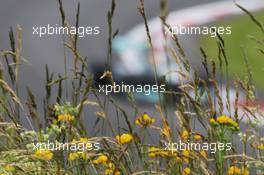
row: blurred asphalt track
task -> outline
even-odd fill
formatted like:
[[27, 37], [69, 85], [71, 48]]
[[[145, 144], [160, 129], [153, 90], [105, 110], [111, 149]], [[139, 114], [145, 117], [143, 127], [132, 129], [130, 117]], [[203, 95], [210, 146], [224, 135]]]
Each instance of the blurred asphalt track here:
[[[22, 98], [25, 98], [25, 87], [30, 86], [37, 97], [41, 97], [45, 94], [44, 83], [45, 78], [44, 67], [47, 63], [51, 71], [62, 74], [63, 70], [63, 50], [61, 36], [50, 36], [41, 38], [32, 35], [32, 27], [50, 24], [61, 24], [60, 15], [58, 9], [57, 0], [7, 0], [0, 0], [0, 50], [9, 48], [8, 32], [11, 25], [15, 28], [18, 23], [23, 29], [23, 49], [22, 56], [29, 61], [21, 66], [21, 74], [20, 78], [21, 86], [20, 90]], [[81, 5], [80, 22], [80, 26], [100, 26], [100, 36], [87, 37], [79, 39], [79, 50], [82, 55], [87, 56], [91, 63], [96, 60], [103, 63], [106, 57], [107, 43], [107, 24], [106, 15], [111, 3], [111, 0], [80, 0]], [[116, 14], [115, 14], [113, 22], [114, 29], [119, 27], [120, 34], [124, 34], [137, 24], [142, 23], [142, 19], [137, 10], [138, 0], [117, 0]], [[169, 4], [169, 10], [173, 11], [187, 7], [215, 1], [218, 0], [168, 0]], [[62, 0], [66, 12], [67, 18], [73, 25], [78, 1], [68, 0]], [[146, 11], [148, 18], [151, 18], [159, 15], [159, 0], [146, 0]], [[42, 98], [37, 98], [39, 103], [42, 101]], [[70, 64], [72, 58], [68, 57], [69, 62]]]

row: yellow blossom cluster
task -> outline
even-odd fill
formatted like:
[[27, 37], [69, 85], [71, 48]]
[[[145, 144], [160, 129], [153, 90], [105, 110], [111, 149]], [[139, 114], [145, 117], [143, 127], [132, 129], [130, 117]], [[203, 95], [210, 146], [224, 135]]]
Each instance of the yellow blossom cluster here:
[[135, 123], [140, 126], [143, 127], [147, 127], [155, 123], [155, 119], [150, 117], [147, 113], [144, 113], [143, 115], [137, 118], [136, 117]]
[[35, 157], [42, 160], [46, 160], [47, 161], [52, 159], [53, 157], [53, 153], [49, 150], [42, 149], [38, 149], [38, 151], [37, 149], [34, 155], [34, 157]]
[[210, 119], [210, 123], [214, 125], [217, 124], [230, 126], [236, 128], [234, 129], [238, 129], [239, 127], [238, 123], [234, 121], [234, 120], [227, 116], [222, 115], [222, 116], [217, 117], [216, 119], [212, 118]]
[[[189, 139], [190, 137], [190, 133], [186, 130], [184, 130], [181, 134], [181, 139], [185, 141]], [[193, 139], [197, 141], [201, 140], [203, 138], [201, 134], [198, 133], [194, 133], [196, 134], [193, 134]]]
[[96, 159], [92, 162], [96, 165], [104, 165], [106, 167], [105, 174], [106, 175], [121, 175], [121, 173], [116, 167], [114, 163], [112, 162], [111, 161], [106, 155], [102, 154], [98, 157], [96, 158], [98, 159]]
[[249, 175], [249, 171], [243, 167], [240, 169], [241, 168], [234, 166], [230, 166], [232, 167], [229, 167], [227, 174], [228, 175]]
[[201, 134], [197, 133], [193, 136], [194, 140], [198, 141], [202, 139], [203, 137]]
[[70, 153], [68, 156], [68, 160], [71, 161], [73, 161], [79, 158], [83, 160], [88, 160], [88, 158], [89, 158], [87, 153], [85, 152], [72, 152], [74, 153]]
[[107, 164], [105, 163], [109, 162], [109, 160], [107, 156], [103, 154], [101, 155], [96, 159], [92, 162], [97, 165], [100, 164]]
[[9, 164], [8, 164], [4, 166], [5, 171], [10, 172], [11, 172], [15, 171], [15, 167], [13, 165]]
[[264, 144], [259, 144], [257, 147], [257, 149], [262, 150], [264, 150]]
[[129, 143], [133, 140], [133, 136], [130, 134], [126, 133], [121, 135], [116, 136], [116, 141], [117, 139], [118, 144], [123, 145]]
[[203, 157], [203, 158], [207, 158], [208, 157], [208, 153], [204, 150], [203, 150], [199, 152], [199, 155]]
[[148, 150], [148, 156], [152, 158], [157, 157], [176, 157], [177, 155], [177, 153], [173, 151], [161, 149], [156, 147], [150, 147]]
[[68, 114], [62, 114], [58, 116], [58, 121], [61, 122], [70, 122], [74, 120], [76, 118], [72, 115]]
[[190, 163], [190, 151], [188, 150], [183, 150], [182, 153], [182, 158], [185, 163]]
[[190, 168], [185, 168], [182, 173], [182, 175], [190, 175], [191, 171]]
[[186, 130], [184, 130], [181, 134], [181, 139], [184, 140], [188, 140], [189, 138], [189, 132]]
[[107, 165], [107, 169], [105, 171], [105, 175], [121, 175], [121, 172], [117, 169], [116, 168], [115, 164], [111, 162], [110, 161]]
[[73, 138], [72, 143], [86, 143], [90, 140], [89, 139], [85, 137], [81, 137], [80, 139], [79, 137], [79, 140], [74, 139]]

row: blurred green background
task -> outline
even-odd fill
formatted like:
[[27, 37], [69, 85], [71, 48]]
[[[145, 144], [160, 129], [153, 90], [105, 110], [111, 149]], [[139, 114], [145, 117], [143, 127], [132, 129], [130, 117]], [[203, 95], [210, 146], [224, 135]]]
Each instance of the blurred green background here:
[[[213, 25], [220, 26], [226, 26], [224, 27], [231, 26], [232, 28], [232, 35], [222, 35], [225, 42], [225, 48], [229, 62], [229, 70], [230, 76], [238, 75], [242, 78], [247, 74], [247, 70], [244, 57], [243, 48], [244, 48], [246, 54], [250, 65], [252, 70], [254, 83], [258, 89], [264, 90], [264, 54], [257, 49], [262, 48], [263, 50], [264, 42], [264, 34], [256, 24], [252, 21], [248, 15], [244, 15], [242, 16], [236, 17], [222, 21]], [[208, 58], [216, 60], [219, 68], [218, 55], [217, 38], [211, 38], [213, 37], [203, 35], [201, 37], [200, 44], [203, 49], [207, 52]], [[264, 19], [264, 11], [263, 11], [252, 14], [258, 19], [259, 23], [260, 21], [263, 25]], [[255, 40], [260, 40], [262, 43], [262, 47], [257, 41]]]

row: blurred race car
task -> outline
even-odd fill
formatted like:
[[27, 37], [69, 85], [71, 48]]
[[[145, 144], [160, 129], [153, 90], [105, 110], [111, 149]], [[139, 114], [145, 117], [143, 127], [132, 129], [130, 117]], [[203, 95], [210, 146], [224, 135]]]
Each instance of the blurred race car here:
[[[113, 72], [119, 80], [126, 79], [131, 79], [136, 82], [139, 79], [144, 81], [148, 81], [147, 77], [152, 77], [153, 72], [151, 54], [144, 24], [140, 24], [123, 36], [116, 37], [113, 41], [113, 49], [116, 56], [113, 60], [112, 65], [112, 70]], [[197, 26], [208, 25], [211, 23], [231, 16], [243, 14], [243, 11], [237, 7], [233, 1], [221, 1], [193, 7], [173, 12], [168, 16], [167, 23], [172, 26]], [[165, 47], [174, 47], [171, 37], [166, 36], [167, 38], [164, 37], [161, 20], [158, 17], [149, 21], [150, 32], [154, 49], [154, 55], [157, 68], [158, 77], [161, 77], [172, 71], [178, 72], [181, 65], [177, 65], [174, 58], [166, 51]], [[195, 49], [199, 48], [195, 40], [199, 36], [193, 36], [179, 35], [182, 45], [185, 46], [185, 51], [191, 50], [193, 53]], [[245, 7], [250, 11], [256, 11], [264, 8], [264, 2], [260, 0], [254, 0], [250, 1], [246, 0], [235, 1], [238, 4]], [[169, 83], [174, 84], [179, 84], [179, 77], [174, 75], [169, 78]], [[198, 59], [196, 55], [191, 54], [192, 59]], [[195, 60], [189, 60], [192, 62], [196, 63]]]
[[[113, 41], [113, 53], [114, 53], [111, 65], [112, 69], [111, 70], [115, 81], [120, 83], [122, 82], [134, 84], [155, 84], [153, 66], [156, 66], [158, 81], [162, 83], [166, 83], [169, 87], [176, 87], [181, 84], [189, 82], [193, 80], [191, 69], [190, 72], [186, 71], [181, 62], [175, 60], [175, 56], [168, 51], [167, 48], [176, 48], [171, 36], [166, 36], [165, 38], [164, 32], [160, 18], [154, 18], [148, 22], [152, 39], [154, 53], [155, 65], [154, 65], [144, 24], [141, 24], [135, 27], [123, 36], [117, 36]], [[208, 25], [214, 22], [231, 16], [243, 14], [243, 11], [237, 7], [233, 1], [220, 1], [222, 2], [217, 2], [196, 6], [170, 13], [167, 20], [167, 23], [172, 26], [199, 26]], [[193, 68], [198, 67], [199, 76], [204, 76], [199, 71], [201, 63], [200, 64], [199, 49], [197, 41], [198, 35], [179, 35], [180, 42], [187, 53], [187, 57], [192, 59], [188, 60]], [[262, 0], [254, 0], [250, 1], [246, 0], [240, 0], [235, 2], [247, 8], [247, 10], [252, 11], [260, 10], [264, 8], [264, 4]], [[101, 68], [95, 67], [94, 71], [96, 72], [96, 78], [99, 83], [105, 83], [100, 78], [104, 70], [101, 66]], [[187, 78], [183, 78], [182, 74], [187, 75]]]

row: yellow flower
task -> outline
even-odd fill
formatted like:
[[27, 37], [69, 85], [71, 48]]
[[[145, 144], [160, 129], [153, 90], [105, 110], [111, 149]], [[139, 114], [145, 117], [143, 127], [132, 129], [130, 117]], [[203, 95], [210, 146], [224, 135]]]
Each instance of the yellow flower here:
[[112, 175], [114, 171], [111, 169], [106, 169], [105, 171], [105, 175]]
[[76, 118], [72, 115], [68, 114], [63, 114], [58, 116], [58, 121], [63, 122], [67, 121], [70, 122], [74, 120]]
[[116, 138], [117, 142], [121, 145], [129, 143], [133, 140], [133, 136], [130, 134], [124, 133], [126, 134], [122, 134], [121, 136], [116, 136]]
[[35, 153], [35, 157], [39, 159], [46, 160], [47, 161], [52, 159], [53, 157], [53, 153], [51, 151], [42, 149], [38, 149]]
[[189, 132], [186, 130], [184, 130], [181, 135], [182, 140], [188, 140], [189, 138]]
[[111, 162], [109, 162], [108, 165], [107, 165], [109, 169], [115, 169], [115, 164]]
[[75, 153], [70, 153], [68, 157], [69, 162], [70, 161], [73, 161], [77, 159], [78, 158], [80, 158], [84, 160], [88, 160], [88, 154], [85, 152], [73, 152]]
[[257, 146], [257, 149], [262, 150], [264, 150], [264, 144], [261, 144]]
[[238, 123], [237, 123], [229, 117], [225, 116], [221, 116], [217, 118], [217, 122], [220, 124], [225, 124], [235, 126], [233, 127], [238, 127]]
[[5, 171], [11, 172], [15, 170], [14, 166], [9, 164], [4, 167]]
[[190, 152], [188, 150], [184, 150], [182, 153], [183, 159], [185, 163], [189, 163]]
[[189, 175], [191, 172], [190, 168], [185, 168], [182, 173], [182, 175]]
[[114, 167], [114, 169], [109, 168], [105, 170], [105, 175], [121, 175], [121, 172], [117, 170], [116, 171]]
[[150, 117], [147, 113], [144, 113], [142, 116], [138, 117], [135, 121], [136, 124], [142, 126], [142, 127], [146, 127], [151, 125], [155, 123], [155, 119]]
[[201, 135], [196, 133], [193, 137], [194, 139], [198, 141], [202, 139], [202, 136]]
[[173, 152], [169, 150], [165, 150], [158, 148], [154, 147], [150, 147], [148, 150], [148, 156], [152, 158], [160, 156], [161, 157], [170, 157], [177, 156], [177, 153], [175, 152]]
[[89, 142], [88, 141], [88, 138], [84, 137], [81, 137], [80, 140], [80, 142], [85, 143]]
[[236, 128], [234, 129], [239, 129], [239, 127], [238, 123], [234, 121], [234, 120], [227, 116], [222, 115], [222, 116], [217, 117], [217, 118], [216, 120], [212, 118], [210, 119], [210, 123], [213, 124], [217, 124], [217, 123], [221, 125], [226, 125]]
[[85, 152], [78, 152], [79, 157], [84, 160], [88, 160], [89, 157], [87, 153]]
[[149, 157], [156, 157], [157, 156], [159, 151], [160, 151], [160, 149], [155, 147], [150, 147], [148, 150], [149, 153], [148, 154]]
[[108, 162], [107, 169], [105, 171], [105, 175], [112, 175], [113, 174], [115, 170], [115, 166], [114, 163], [110, 162], [109, 164]]
[[218, 123], [223, 124], [229, 124], [230, 120], [230, 118], [226, 116], [219, 116], [216, 120]]
[[71, 142], [72, 144], [83, 143], [86, 145], [89, 145], [87, 147], [92, 143], [89, 143], [89, 139], [85, 137], [81, 137], [79, 140], [73, 139]]
[[93, 163], [98, 165], [99, 164], [106, 164], [109, 160], [107, 156], [105, 155], [100, 155], [97, 159], [93, 161]]
[[217, 124], [216, 120], [213, 118], [211, 118], [210, 121], [210, 123], [214, 125]]
[[175, 153], [174, 154], [170, 151], [165, 150], [161, 150], [159, 153], [160, 156], [163, 157], [170, 157], [174, 155]]
[[239, 168], [235, 166], [230, 166], [232, 167], [229, 167], [227, 174], [228, 175], [241, 175], [241, 171], [240, 168]]
[[73, 152], [75, 153], [70, 153], [68, 157], [69, 162], [70, 161], [73, 161], [77, 159], [79, 155], [78, 154], [78, 153]]
[[177, 156], [175, 160], [177, 164], [178, 163], [181, 163], [182, 161], [182, 159], [181, 158]]
[[207, 158], [207, 152], [205, 150], [201, 150], [203, 151], [200, 151], [200, 155], [205, 158]]
[[241, 175], [249, 175], [249, 172], [246, 168], [242, 167], [241, 171]]
[[166, 125], [162, 128], [161, 133], [163, 135], [167, 138], [171, 138], [171, 130], [169, 126], [167, 125]]

